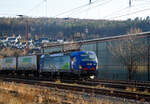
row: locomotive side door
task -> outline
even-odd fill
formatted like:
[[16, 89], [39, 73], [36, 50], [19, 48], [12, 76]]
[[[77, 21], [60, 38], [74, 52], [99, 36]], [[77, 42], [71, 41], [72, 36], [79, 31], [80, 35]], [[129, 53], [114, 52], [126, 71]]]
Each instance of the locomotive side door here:
[[72, 71], [73, 69], [77, 70], [78, 69], [78, 65], [77, 56], [73, 56], [71, 59], [71, 61]]

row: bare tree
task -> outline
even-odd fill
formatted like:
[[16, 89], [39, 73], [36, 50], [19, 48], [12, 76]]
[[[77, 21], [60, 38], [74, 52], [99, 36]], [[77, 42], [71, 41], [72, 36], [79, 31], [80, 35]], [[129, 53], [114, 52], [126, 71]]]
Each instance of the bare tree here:
[[142, 32], [143, 31], [139, 28], [131, 28], [129, 32], [126, 33], [129, 34], [134, 34]]
[[140, 38], [136, 35], [129, 35], [127, 38], [120, 40], [110, 42], [109, 46], [108, 44], [108, 48], [110, 52], [111, 54], [112, 52], [113, 57], [117, 59], [115, 60], [118, 60], [121, 64], [125, 66], [128, 71], [128, 79], [131, 80], [132, 80], [132, 76], [135, 69], [136, 70], [140, 62], [144, 63], [145, 59], [147, 56], [148, 49], [148, 45], [145, 43], [144, 42], [146, 41], [142, 41], [142, 38]]
[[22, 50], [17, 49], [13, 49], [6, 47], [8, 48], [2, 48], [4, 49], [0, 50], [0, 56], [6, 57], [13, 56], [18, 56], [23, 55], [23, 54]]

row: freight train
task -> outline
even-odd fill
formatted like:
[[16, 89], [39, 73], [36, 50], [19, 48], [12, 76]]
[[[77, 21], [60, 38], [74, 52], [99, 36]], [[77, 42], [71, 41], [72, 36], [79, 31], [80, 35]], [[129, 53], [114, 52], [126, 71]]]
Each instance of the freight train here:
[[38, 77], [43, 76], [41, 77], [62, 78], [66, 78], [64, 77], [71, 78], [87, 78], [96, 76], [97, 72], [98, 61], [96, 55], [93, 51], [73, 51], [75, 52], [63, 53], [48, 54], [32, 55], [27, 56], [9, 57], [5, 57], [0, 59], [0, 74], [5, 74], [10, 75], [8, 74], [23, 75], [28, 76], [32, 74], [34, 77]]

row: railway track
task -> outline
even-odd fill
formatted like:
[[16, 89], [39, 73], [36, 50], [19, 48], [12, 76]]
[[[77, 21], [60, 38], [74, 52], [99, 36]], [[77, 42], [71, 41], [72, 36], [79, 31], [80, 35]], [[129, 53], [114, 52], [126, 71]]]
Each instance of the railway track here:
[[131, 92], [123, 90], [103, 88], [98, 88], [91, 86], [79, 85], [75, 84], [57, 83], [48, 81], [44, 81], [30, 80], [23, 79], [11, 78], [0, 78], [1, 80], [9, 82], [13, 82], [12, 81], [17, 83], [21, 83], [35, 85], [43, 86], [48, 87], [52, 87], [66, 90], [81, 91], [87, 93], [97, 94], [111, 96], [119, 97], [124, 98], [138, 100], [144, 99], [146, 101], [150, 101], [150, 94], [141, 93], [137, 92]]
[[[92, 80], [92, 82], [103, 83], [112, 83], [125, 84], [139, 86], [145, 86], [149, 87], [150, 86], [150, 82], [138, 81], [129, 81], [115, 80]], [[90, 81], [90, 80], [89, 79], [89, 81]]]
[[[86, 81], [72, 80], [62, 80], [59, 82], [66, 83], [73, 84], [73, 83], [81, 85], [93, 86], [97, 86], [105, 88], [110, 88], [122, 90], [128, 90], [132, 91], [145, 92], [145, 91], [150, 93], [150, 83], [148, 82], [143, 82], [127, 81], [121, 81], [117, 80], [119, 81], [114, 80], [116, 81], [112, 80], [90, 80]], [[24, 76], [20, 77], [22, 76], [17, 77], [19, 76], [8, 76], [11, 78], [15, 78], [24, 79], [33, 80], [46, 81], [50, 81], [55, 82], [55, 80], [51, 79], [43, 78], [29, 77], [25, 78]], [[4, 76], [3, 74], [2, 77], [6, 78], [5, 74]]]
[[[149, 92], [150, 94], [150, 83], [146, 82], [142, 82], [128, 81], [121, 81], [117, 80], [119, 81], [109, 80], [90, 80], [86, 81], [72, 80], [62, 80], [59, 82], [66, 83], [73, 84], [73, 83], [81, 85], [94, 86], [98, 86], [104, 88], [110, 88], [122, 90], [129, 90], [134, 92], [138, 91], [139, 92]], [[17, 77], [19, 76], [8, 76], [11, 78], [15, 78], [24, 79], [33, 80], [46, 81], [50, 81], [55, 82], [55, 80], [51, 79], [43, 78], [29, 77], [25, 78], [24, 76], [20, 77], [22, 76]], [[7, 76], [3, 75], [4, 78], [7, 78], [5, 77]]]
[[126, 81], [128, 82], [124, 81], [119, 81], [105, 80], [90, 81], [78, 81], [66, 80], [63, 82], [68, 83], [75, 83], [83, 85], [94, 86], [99, 86], [107, 88], [111, 88], [125, 90], [135, 91], [133, 92], [137, 91], [142, 92], [146, 92], [144, 91], [150, 92], [150, 83], [146, 82], [148, 83], [141, 82], [143, 83], [139, 82], [130, 82]]

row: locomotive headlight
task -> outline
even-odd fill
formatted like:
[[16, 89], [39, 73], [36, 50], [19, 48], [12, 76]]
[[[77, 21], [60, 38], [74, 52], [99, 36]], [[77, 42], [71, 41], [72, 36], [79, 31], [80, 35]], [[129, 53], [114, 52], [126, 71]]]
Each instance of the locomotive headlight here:
[[79, 69], [82, 69], [82, 67], [83, 66], [79, 65]]

